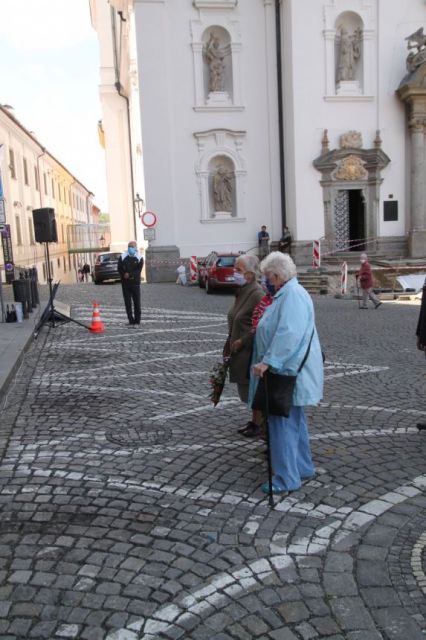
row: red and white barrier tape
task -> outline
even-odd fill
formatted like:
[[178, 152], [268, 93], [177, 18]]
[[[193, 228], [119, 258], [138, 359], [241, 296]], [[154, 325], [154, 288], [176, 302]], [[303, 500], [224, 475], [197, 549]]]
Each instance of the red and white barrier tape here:
[[321, 264], [321, 244], [320, 240], [314, 240], [313, 243], [313, 263], [312, 263], [314, 268], [320, 268]]
[[346, 294], [347, 290], [347, 277], [348, 267], [347, 262], [343, 262], [341, 268], [341, 293], [342, 295]]
[[191, 256], [190, 261], [190, 278], [191, 282], [196, 282], [198, 279], [198, 268], [197, 257], [195, 256]]

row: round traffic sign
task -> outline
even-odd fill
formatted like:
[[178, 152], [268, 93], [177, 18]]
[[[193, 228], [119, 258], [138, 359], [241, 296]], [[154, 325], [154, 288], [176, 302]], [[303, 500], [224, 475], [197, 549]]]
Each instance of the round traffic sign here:
[[155, 212], [145, 211], [141, 217], [141, 221], [144, 225], [146, 228], [154, 227], [157, 221], [157, 218]]

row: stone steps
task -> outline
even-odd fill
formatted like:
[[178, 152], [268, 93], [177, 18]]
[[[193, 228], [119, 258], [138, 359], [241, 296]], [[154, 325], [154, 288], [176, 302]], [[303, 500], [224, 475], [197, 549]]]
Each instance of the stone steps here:
[[328, 280], [327, 276], [323, 273], [318, 273], [318, 274], [309, 272], [301, 273], [299, 272], [297, 277], [299, 282], [309, 293], [314, 294], [324, 294], [324, 295], [328, 293]]

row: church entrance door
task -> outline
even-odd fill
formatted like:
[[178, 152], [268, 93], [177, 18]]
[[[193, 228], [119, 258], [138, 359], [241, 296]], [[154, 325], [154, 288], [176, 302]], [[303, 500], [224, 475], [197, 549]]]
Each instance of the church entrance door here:
[[335, 245], [336, 250], [341, 251], [361, 251], [365, 249], [364, 239], [365, 237], [365, 201], [361, 189], [350, 189], [348, 190], [339, 190], [335, 199], [334, 214], [334, 223]]

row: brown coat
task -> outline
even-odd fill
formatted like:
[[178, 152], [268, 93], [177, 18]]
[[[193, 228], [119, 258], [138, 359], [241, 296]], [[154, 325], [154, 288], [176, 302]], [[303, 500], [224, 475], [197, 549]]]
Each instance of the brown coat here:
[[243, 343], [241, 350], [231, 355], [230, 364], [230, 381], [236, 383], [247, 383], [252, 350], [253, 336], [251, 320], [253, 311], [255, 307], [265, 294], [257, 282], [247, 284], [238, 290], [234, 304], [228, 312], [228, 325], [231, 344], [235, 341], [241, 339]]

